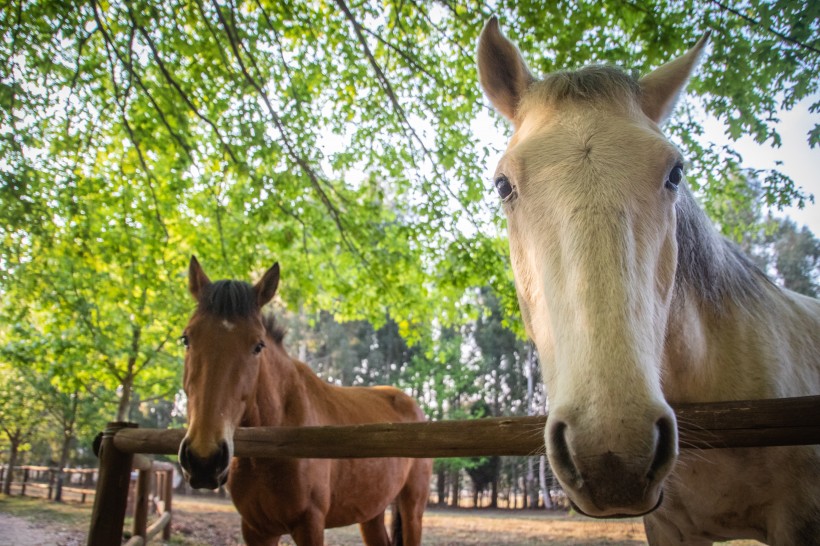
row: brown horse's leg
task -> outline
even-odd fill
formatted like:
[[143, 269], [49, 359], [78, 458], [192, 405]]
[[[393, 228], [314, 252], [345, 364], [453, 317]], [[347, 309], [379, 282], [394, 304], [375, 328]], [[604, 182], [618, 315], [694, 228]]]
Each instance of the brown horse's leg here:
[[278, 546], [280, 540], [280, 536], [262, 536], [245, 522], [245, 520], [242, 520], [241, 529], [244, 542], [249, 546]]
[[[403, 546], [417, 546], [421, 545], [422, 519], [427, 502], [429, 490], [429, 483], [432, 467], [432, 459], [415, 459], [407, 480], [397, 499], [397, 507], [402, 519], [401, 525], [402, 539], [399, 543]], [[398, 543], [394, 538], [394, 544]]]
[[316, 513], [307, 515], [301, 519], [297, 527], [292, 531], [291, 535], [297, 546], [324, 546], [324, 514]]
[[390, 540], [384, 522], [385, 516], [384, 511], [376, 517], [368, 521], [360, 523], [360, 530], [365, 546], [390, 546]]

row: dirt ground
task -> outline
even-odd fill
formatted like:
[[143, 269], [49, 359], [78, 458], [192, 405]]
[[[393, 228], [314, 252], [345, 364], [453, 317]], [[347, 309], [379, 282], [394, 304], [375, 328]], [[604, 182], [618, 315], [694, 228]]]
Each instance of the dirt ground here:
[[[459, 510], [429, 508], [424, 517], [424, 545], [436, 546], [521, 545], [538, 545], [545, 544], [561, 546], [580, 545], [637, 546], [646, 544], [642, 521], [638, 520], [620, 520], [600, 521], [559, 513], [510, 511], [506, 510]], [[208, 544], [222, 546], [242, 545], [239, 528], [239, 517], [229, 503], [209, 500], [201, 501], [188, 499], [184, 505], [177, 505], [180, 513], [174, 532], [179, 534], [187, 544]], [[327, 530], [325, 536], [327, 546], [353, 546], [362, 544], [357, 526]], [[293, 544], [287, 537], [282, 544]]]
[[[647, 544], [640, 519], [616, 520], [595, 520], [562, 513], [497, 510], [438, 509], [430, 507], [424, 517], [424, 545], [429, 546], [485, 546], [538, 545], [565, 546], [575, 545], [639, 546]], [[57, 504], [38, 499], [0, 496], [0, 546], [76, 546], [85, 544], [91, 505], [72, 502]], [[174, 500], [174, 518], [170, 545], [197, 545], [226, 546], [241, 545], [240, 519], [230, 501], [178, 496]], [[326, 546], [358, 546], [362, 544], [357, 526], [325, 531]], [[757, 542], [737, 541], [732, 546], [753, 545]], [[293, 545], [288, 537], [281, 543]]]

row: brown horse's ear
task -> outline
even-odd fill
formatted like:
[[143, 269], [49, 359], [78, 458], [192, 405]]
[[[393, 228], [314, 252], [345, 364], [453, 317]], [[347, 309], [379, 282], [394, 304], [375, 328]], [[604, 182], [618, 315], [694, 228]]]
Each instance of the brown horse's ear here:
[[189, 290], [195, 300], [199, 301], [202, 292], [211, 282], [200, 265], [195, 256], [192, 256], [189, 266]]
[[641, 106], [644, 113], [659, 125], [665, 122], [671, 114], [683, 89], [690, 76], [704, 52], [705, 48], [709, 41], [710, 32], [707, 32], [689, 51], [682, 56], [661, 66], [646, 76], [640, 79], [641, 97]]
[[257, 301], [260, 308], [269, 302], [274, 296], [279, 283], [280, 273], [280, 268], [277, 261], [273, 266], [266, 271], [261, 280], [257, 282], [254, 288], [257, 295]]
[[479, 38], [477, 56], [479, 77], [483, 90], [497, 111], [513, 122], [523, 93], [535, 80], [525, 63], [517, 47], [502, 34], [496, 17], [492, 17], [486, 24]]

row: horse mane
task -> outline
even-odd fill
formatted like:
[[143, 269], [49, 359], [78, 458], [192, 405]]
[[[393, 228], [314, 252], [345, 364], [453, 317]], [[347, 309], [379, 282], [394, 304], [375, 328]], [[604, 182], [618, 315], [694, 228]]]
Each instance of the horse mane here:
[[[253, 286], [246, 282], [233, 280], [219, 280], [206, 286], [199, 297], [198, 306], [200, 311], [212, 314], [225, 319], [244, 318], [252, 317], [260, 312], [257, 294]], [[278, 345], [282, 345], [285, 334], [284, 329], [278, 325], [272, 313], [262, 313], [263, 324], [267, 333]]]
[[723, 311], [727, 302], [742, 305], [752, 299], [762, 296], [765, 286], [773, 282], [737, 246], [718, 233], [714, 226], [688, 189], [681, 184], [679, 198], [676, 205], [677, 217], [678, 264], [676, 273], [674, 298], [680, 302], [689, 289], [699, 297], [703, 305], [709, 307], [718, 315]]

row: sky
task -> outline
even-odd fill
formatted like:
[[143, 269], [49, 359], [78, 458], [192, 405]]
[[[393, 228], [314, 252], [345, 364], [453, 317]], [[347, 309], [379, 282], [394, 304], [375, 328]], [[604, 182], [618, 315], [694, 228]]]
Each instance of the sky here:
[[[802, 188], [806, 194], [814, 195], [815, 203], [808, 202], [803, 210], [793, 207], [781, 211], [773, 210], [775, 216], [788, 216], [797, 222], [798, 226], [807, 225], [816, 236], [820, 236], [820, 147], [810, 148], [807, 141], [807, 133], [816, 124], [820, 123], [820, 113], [810, 114], [809, 109], [810, 103], [820, 101], [820, 96], [815, 95], [809, 100], [800, 101], [791, 111], [781, 111], [777, 128], [782, 138], [782, 146], [778, 148], [755, 143], [751, 137], [744, 137], [732, 144], [742, 156], [744, 167], [759, 169], [776, 168], [776, 161], [782, 161], [779, 170], [792, 178], [797, 186]], [[722, 134], [722, 127], [719, 122], [712, 120], [704, 124], [707, 139], [721, 143], [728, 143], [729, 139]]]

